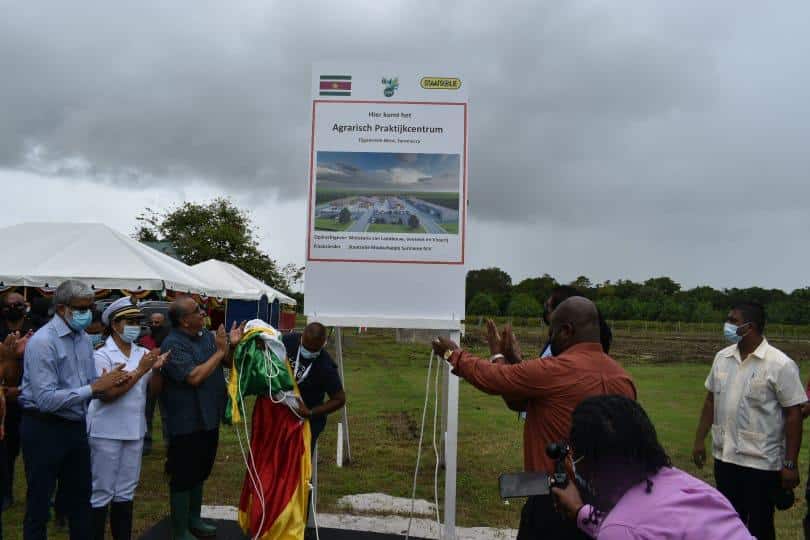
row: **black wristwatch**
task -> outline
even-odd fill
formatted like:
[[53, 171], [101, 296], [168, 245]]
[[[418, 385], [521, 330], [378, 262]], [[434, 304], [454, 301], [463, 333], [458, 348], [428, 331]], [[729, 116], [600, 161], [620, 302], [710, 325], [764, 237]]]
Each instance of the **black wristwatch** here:
[[789, 470], [796, 470], [796, 463], [793, 461], [789, 460], [785, 460], [783, 463], [783, 468]]

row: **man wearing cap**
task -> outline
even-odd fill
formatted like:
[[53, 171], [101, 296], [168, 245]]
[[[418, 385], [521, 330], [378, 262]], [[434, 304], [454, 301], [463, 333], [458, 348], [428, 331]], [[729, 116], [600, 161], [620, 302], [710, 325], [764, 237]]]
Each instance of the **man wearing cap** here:
[[87, 416], [87, 428], [91, 453], [92, 476], [93, 540], [104, 540], [108, 508], [110, 513], [110, 526], [113, 540], [129, 540], [131, 536], [134, 494], [140, 477], [142, 447], [146, 430], [146, 422], [143, 412], [148, 392], [158, 392], [161, 381], [161, 375], [154, 376], [164, 363], [169, 353], [159, 356], [158, 351], [150, 351], [135, 344], [141, 332], [140, 322], [143, 316], [140, 310], [130, 297], [125, 297], [115, 301], [104, 310], [100, 321], [105, 325], [103, 345], [94, 353], [96, 372], [99, 376], [122, 364], [129, 377], [126, 383], [109, 391], [102, 399], [91, 402]]
[[86, 428], [86, 417], [89, 401], [103, 397], [114, 388], [125, 383], [129, 377], [121, 365], [99, 377], [96, 373], [91, 342], [84, 330], [92, 319], [91, 308], [95, 293], [81, 281], [67, 280], [57, 288], [54, 300], [56, 315], [31, 338], [26, 349], [26, 368], [23, 375], [19, 402], [22, 409], [21, 440], [27, 483], [26, 509], [23, 527], [23, 540], [46, 540], [50, 501], [57, 479], [64, 486], [71, 540], [84, 540], [91, 538], [90, 515], [91, 476], [90, 453]]
[[215, 460], [218, 444], [219, 424], [224, 414], [227, 394], [223, 366], [232, 364], [230, 343], [237, 344], [242, 336], [244, 323], [238, 327], [234, 324], [229, 336], [222, 324], [215, 333], [205, 329], [205, 312], [192, 297], [181, 297], [170, 305], [169, 314], [172, 329], [161, 345], [161, 352], [171, 351], [171, 358], [163, 368], [165, 391], [160, 395], [167, 414], [164, 419], [168, 427], [169, 437], [166, 467], [170, 485], [170, 500], [172, 533], [175, 540], [194, 540], [192, 533], [198, 537], [216, 537], [216, 528], [200, 518], [204, 482], [210, 474]]

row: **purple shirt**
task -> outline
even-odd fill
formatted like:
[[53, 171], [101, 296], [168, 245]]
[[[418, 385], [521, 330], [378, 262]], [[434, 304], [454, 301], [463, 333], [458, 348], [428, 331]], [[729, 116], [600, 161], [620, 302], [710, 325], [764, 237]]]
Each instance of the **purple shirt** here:
[[722, 539], [727, 540], [752, 540], [753, 538], [730, 503], [719, 491], [702, 481], [676, 468], [663, 467], [652, 479], [653, 485], [651, 493], [646, 493], [646, 482], [641, 483], [628, 490], [611, 511], [603, 516], [600, 523], [594, 525], [588, 518], [592, 511], [591, 505], [584, 505], [577, 517], [577, 523], [580, 529], [590, 536], [599, 540], [665, 540], [669, 539], [690, 540]]

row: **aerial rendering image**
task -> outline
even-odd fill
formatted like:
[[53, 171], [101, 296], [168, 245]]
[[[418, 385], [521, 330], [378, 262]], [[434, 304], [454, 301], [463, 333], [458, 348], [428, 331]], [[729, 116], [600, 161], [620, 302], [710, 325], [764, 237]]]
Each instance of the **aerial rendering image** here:
[[458, 234], [460, 199], [460, 156], [456, 154], [420, 154], [356, 152], [330, 152], [318, 151], [317, 156], [315, 194], [314, 229], [318, 231], [429, 234]]

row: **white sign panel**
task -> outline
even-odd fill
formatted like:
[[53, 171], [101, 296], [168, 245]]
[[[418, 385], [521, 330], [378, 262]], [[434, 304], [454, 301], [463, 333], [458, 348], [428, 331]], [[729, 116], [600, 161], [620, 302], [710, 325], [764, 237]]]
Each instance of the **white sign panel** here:
[[468, 105], [463, 76], [451, 70], [332, 63], [315, 66], [312, 78], [311, 133], [305, 310], [312, 318], [351, 317], [372, 326], [421, 326], [420, 319], [458, 321], [463, 318], [464, 300], [468, 141]]

